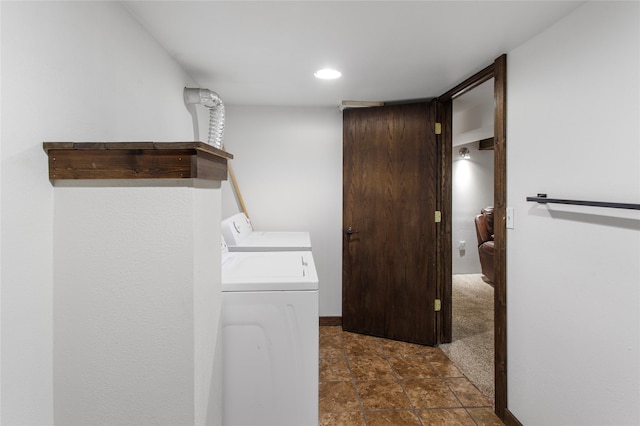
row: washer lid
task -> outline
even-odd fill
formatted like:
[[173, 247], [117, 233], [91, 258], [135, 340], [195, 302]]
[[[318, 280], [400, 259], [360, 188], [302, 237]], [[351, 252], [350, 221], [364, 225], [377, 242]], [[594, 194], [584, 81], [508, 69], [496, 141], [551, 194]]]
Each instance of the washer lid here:
[[270, 231], [266, 232], [254, 231], [241, 240], [229, 246], [231, 251], [300, 251], [311, 250], [311, 244], [309, 232], [284, 232]]
[[267, 291], [290, 290], [318, 290], [318, 278], [311, 251], [292, 251], [290, 252], [233, 252], [223, 253], [222, 262], [222, 291]]

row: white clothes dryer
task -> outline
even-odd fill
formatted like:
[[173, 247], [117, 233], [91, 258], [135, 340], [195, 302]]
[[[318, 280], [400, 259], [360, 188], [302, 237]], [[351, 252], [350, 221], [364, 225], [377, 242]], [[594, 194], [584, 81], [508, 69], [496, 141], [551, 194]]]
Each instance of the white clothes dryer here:
[[250, 219], [243, 213], [238, 213], [222, 221], [222, 234], [227, 244], [230, 251], [296, 251], [311, 250], [310, 233], [305, 231], [295, 232], [263, 231], [255, 231], [252, 226]]
[[301, 426], [318, 424], [318, 363], [319, 341], [318, 310], [318, 279], [311, 251], [267, 252], [229, 252], [223, 239], [222, 246], [222, 359], [223, 372], [222, 421], [225, 426], [250, 425], [290, 425]]

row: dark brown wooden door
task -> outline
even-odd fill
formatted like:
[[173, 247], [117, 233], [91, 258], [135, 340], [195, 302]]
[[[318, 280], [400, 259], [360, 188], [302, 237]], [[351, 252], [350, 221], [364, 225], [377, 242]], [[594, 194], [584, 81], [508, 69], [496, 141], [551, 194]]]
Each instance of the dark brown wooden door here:
[[437, 208], [439, 154], [434, 129], [436, 106], [432, 103], [420, 103], [345, 110], [343, 117], [343, 329], [350, 331], [429, 345], [436, 344], [435, 316], [437, 240], [434, 214]]

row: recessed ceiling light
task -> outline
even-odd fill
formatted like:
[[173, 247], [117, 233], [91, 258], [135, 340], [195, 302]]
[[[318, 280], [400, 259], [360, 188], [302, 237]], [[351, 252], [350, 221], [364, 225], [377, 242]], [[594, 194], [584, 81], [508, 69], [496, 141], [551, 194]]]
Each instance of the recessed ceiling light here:
[[339, 71], [332, 69], [326, 68], [317, 71], [313, 74], [316, 78], [325, 79], [335, 79], [340, 78], [341, 74]]

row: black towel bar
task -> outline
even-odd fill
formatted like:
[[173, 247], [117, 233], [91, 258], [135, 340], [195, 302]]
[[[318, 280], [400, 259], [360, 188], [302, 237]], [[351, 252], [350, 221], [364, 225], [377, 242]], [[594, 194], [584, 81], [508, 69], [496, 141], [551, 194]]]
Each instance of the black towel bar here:
[[537, 202], [542, 204], [551, 203], [562, 204], [575, 205], [588, 206], [603, 207], [623, 209], [640, 210], [640, 204], [618, 203], [609, 202], [589, 201], [577, 200], [557, 199], [547, 198], [547, 194], [538, 194], [534, 197], [527, 197], [526, 200], [532, 202]]

